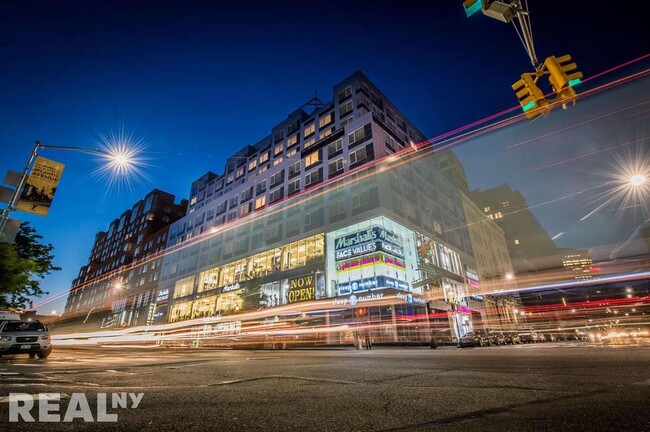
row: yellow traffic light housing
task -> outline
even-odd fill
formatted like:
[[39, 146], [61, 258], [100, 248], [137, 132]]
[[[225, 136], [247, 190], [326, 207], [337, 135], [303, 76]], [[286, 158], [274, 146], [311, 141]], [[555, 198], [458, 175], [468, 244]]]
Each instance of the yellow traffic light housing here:
[[536, 73], [525, 73], [521, 75], [521, 79], [512, 85], [512, 88], [515, 92], [521, 106], [527, 118], [532, 119], [546, 114], [550, 111], [549, 102], [545, 99], [544, 94], [537, 85], [537, 81], [540, 76]]
[[[549, 73], [549, 82], [557, 95], [556, 102], [568, 101], [576, 97], [576, 93], [573, 87], [581, 82], [583, 76], [582, 72], [578, 71], [576, 63], [572, 63], [570, 54], [558, 57], [550, 56], [544, 62], [544, 69]], [[566, 102], [562, 105], [566, 107]]]

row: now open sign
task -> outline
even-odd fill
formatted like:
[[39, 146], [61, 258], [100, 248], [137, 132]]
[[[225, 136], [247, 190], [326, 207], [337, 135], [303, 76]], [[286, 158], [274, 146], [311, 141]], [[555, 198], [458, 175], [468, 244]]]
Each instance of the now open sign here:
[[315, 279], [313, 274], [310, 274], [289, 279], [288, 303], [293, 303], [302, 301], [315, 300], [316, 296], [316, 292]]

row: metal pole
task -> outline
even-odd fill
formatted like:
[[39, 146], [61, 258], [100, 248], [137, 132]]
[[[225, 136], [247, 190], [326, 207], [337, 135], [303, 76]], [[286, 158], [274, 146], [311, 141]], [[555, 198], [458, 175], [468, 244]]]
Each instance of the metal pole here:
[[4, 209], [0, 215], [0, 240], [1, 242], [4, 235], [4, 231], [8, 221], [11, 211], [15, 210], [15, 208], [19, 199], [30, 169], [32, 163], [36, 157], [39, 148], [46, 148], [78, 151], [106, 156], [112, 156], [110, 153], [102, 150], [68, 146], [61, 146], [42, 144], [38, 141], [35, 141], [35, 144], [28, 161], [22, 173], [6, 209]]
[[530, 58], [532, 65], [537, 69], [539, 65], [539, 62], [537, 58], [532, 37], [531, 30], [528, 24], [527, 17], [527, 12], [523, 11], [520, 5], [516, 8], [517, 12], [517, 17], [521, 28], [525, 46], [526, 46], [526, 50]]
[[27, 178], [30, 167], [37, 155], [37, 151], [41, 145], [39, 141], [35, 141], [33, 149], [27, 163], [22, 171], [21, 176], [6, 209], [4, 209], [0, 218], [0, 236], [4, 236], [4, 231], [9, 218], [10, 213], [14, 210], [16, 206]]

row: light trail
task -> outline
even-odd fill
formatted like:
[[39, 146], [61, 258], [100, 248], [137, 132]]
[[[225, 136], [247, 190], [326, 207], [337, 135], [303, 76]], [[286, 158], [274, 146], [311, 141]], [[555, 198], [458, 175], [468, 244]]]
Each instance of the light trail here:
[[[517, 115], [466, 133], [440, 142], [436, 141], [503, 115], [520, 108], [516, 106], [505, 110], [415, 145], [415, 149], [408, 147], [396, 153], [388, 155], [363, 165], [337, 178], [328, 180], [295, 196], [289, 197], [273, 204], [273, 208], [262, 210], [236, 219], [219, 227], [212, 232], [208, 231], [185, 242], [165, 249], [147, 259], [135, 262], [128, 265], [92, 279], [74, 288], [78, 289], [101, 282], [127, 271], [132, 270], [158, 259], [196, 245], [216, 235], [221, 234], [238, 227], [245, 223], [251, 223], [301, 204], [309, 199], [316, 198], [330, 192], [325, 188], [332, 184], [337, 184], [339, 188], [369, 177], [376, 176], [375, 172], [368, 173], [360, 176], [360, 172], [374, 166], [388, 162], [392, 162], [385, 169], [390, 170], [447, 148], [449, 148], [484, 134], [527, 119], [525, 114], [521, 113]], [[644, 76], [650, 71], [646, 70], [580, 94], [578, 97], [585, 97]], [[33, 310], [69, 294], [69, 290], [62, 292], [36, 303], [25, 311]], [[572, 197], [568, 195], [538, 205], [542, 205]], [[647, 57], [641, 57], [627, 63], [631, 64]], [[391, 161], [396, 157], [404, 160]], [[287, 200], [295, 200], [290, 205]]]

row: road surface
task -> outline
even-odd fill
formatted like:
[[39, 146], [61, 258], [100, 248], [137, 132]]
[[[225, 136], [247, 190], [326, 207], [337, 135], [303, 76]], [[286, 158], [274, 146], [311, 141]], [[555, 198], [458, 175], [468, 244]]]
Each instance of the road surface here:
[[[31, 360], [25, 356], [3, 357], [0, 361], [0, 424], [12, 430], [73, 430], [212, 431], [417, 431], [424, 430], [457, 431], [510, 431], [548, 430], [561, 431], [650, 430], [650, 346], [610, 346], [580, 341], [544, 344], [467, 349], [377, 348], [370, 351], [349, 349], [261, 351], [229, 350], [203, 350], [119, 347], [57, 348], [47, 360]], [[8, 393], [36, 394], [46, 392], [62, 393], [61, 418], [73, 393], [85, 393], [95, 414], [97, 393], [145, 393], [137, 409], [108, 409], [109, 413], [118, 413], [118, 423], [50, 423], [44, 424], [8, 423]]]

